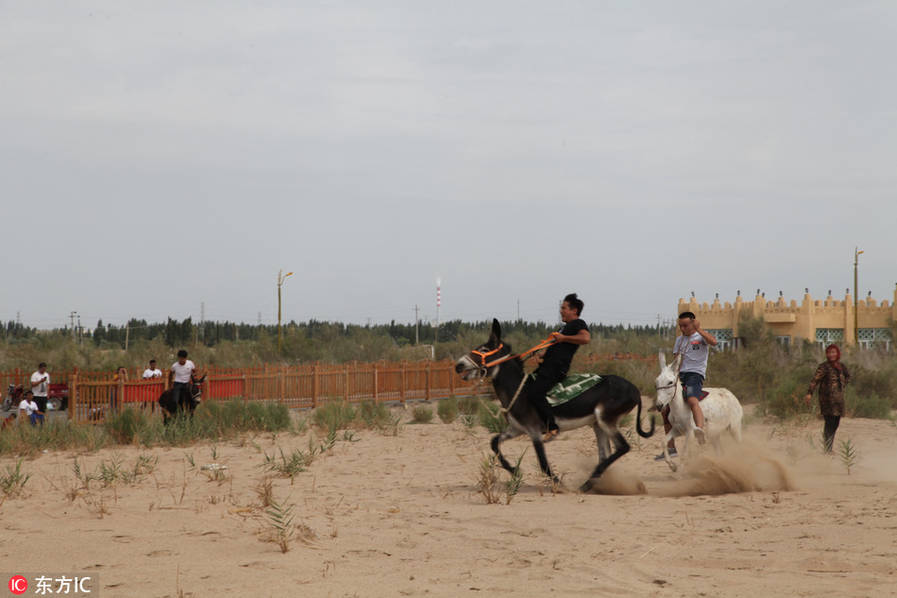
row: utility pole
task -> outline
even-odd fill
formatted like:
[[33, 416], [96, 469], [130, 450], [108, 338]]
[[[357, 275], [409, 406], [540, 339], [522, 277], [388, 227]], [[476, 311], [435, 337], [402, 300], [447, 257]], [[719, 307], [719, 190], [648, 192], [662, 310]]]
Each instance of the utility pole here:
[[75, 337], [75, 318], [78, 314], [79, 313], [75, 311], [71, 311], [70, 314], [71, 332], [73, 340]]
[[415, 317], [415, 345], [419, 344], [419, 306], [415, 305], [414, 309]]
[[436, 323], [434, 335], [434, 349], [435, 351], [435, 346], [438, 342], [438, 331], [440, 322], [439, 318], [439, 314], [441, 303], [441, 279], [437, 278], [436, 311]]
[[865, 252], [855, 247], [854, 279], [854, 343], [859, 346], [858, 329], [858, 256]]
[[281, 289], [285, 279], [293, 274], [293, 272], [289, 272], [285, 275], [283, 275], [282, 270], [279, 270], [277, 282], [277, 288], [278, 310], [277, 314], [278, 324], [278, 352], [282, 351], [282, 338], [281, 307], [281, 298], [282, 294]]
[[80, 315], [78, 315], [77, 323], [78, 335], [78, 341], [79, 345], [83, 344], [83, 329], [81, 324]]
[[128, 351], [129, 341], [130, 317], [128, 317], [128, 320], [126, 324], [126, 332], [125, 345], [124, 349], [126, 353]]
[[259, 311], [257, 315], [257, 323], [260, 327], [262, 323], [262, 318], [261, 311]]

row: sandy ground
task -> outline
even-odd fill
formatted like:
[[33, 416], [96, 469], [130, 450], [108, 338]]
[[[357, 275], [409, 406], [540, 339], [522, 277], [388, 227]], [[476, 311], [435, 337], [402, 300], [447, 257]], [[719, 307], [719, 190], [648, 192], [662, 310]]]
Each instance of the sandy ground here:
[[[746, 442], [720, 457], [694, 455], [692, 472], [672, 473], [664, 463], [652, 460], [661, 445], [660, 435], [644, 441], [608, 471], [605, 492], [636, 492], [643, 483], [646, 495], [553, 493], [540, 476], [531, 446], [524, 457], [525, 480], [511, 504], [487, 504], [475, 486], [490, 434], [481, 428], [469, 429], [460, 423], [405, 424], [394, 437], [370, 430], [356, 431], [352, 440], [342, 440], [294, 478], [273, 477], [274, 499], [294, 506], [296, 530], [287, 553], [269, 540], [273, 529], [256, 492], [265, 477], [264, 452], [308, 450], [310, 435], [248, 436], [240, 440], [178, 448], [124, 448], [89, 454], [49, 453], [23, 463], [31, 476], [24, 497], [7, 499], [0, 507], [0, 573], [75, 573], [98, 576], [101, 596], [534, 596], [897, 596], [897, 426], [887, 421], [844, 420], [837, 436], [854, 442], [860, 454], [850, 476], [839, 458], [825, 457], [811, 446], [822, 424], [779, 426], [755, 422], [746, 427]], [[594, 435], [585, 429], [567, 433], [547, 447], [549, 457], [569, 488], [576, 488], [595, 464]], [[80, 489], [72, 467], [76, 456], [84, 473], [119, 460], [122, 470], [132, 469], [141, 454], [159, 458], [154, 470], [136, 480], [119, 480], [107, 487], [97, 480]], [[217, 480], [200, 469], [209, 462], [227, 465], [226, 477]], [[506, 443], [506, 453], [515, 459], [529, 444], [520, 439]], [[0, 474], [15, 460], [0, 459]]]

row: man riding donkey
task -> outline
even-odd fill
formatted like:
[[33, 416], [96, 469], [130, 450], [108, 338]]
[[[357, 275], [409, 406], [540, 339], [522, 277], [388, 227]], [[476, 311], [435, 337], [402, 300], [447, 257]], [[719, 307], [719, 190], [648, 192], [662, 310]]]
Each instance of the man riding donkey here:
[[[682, 385], [684, 398], [691, 410], [696, 427], [694, 434], [700, 444], [705, 443], [704, 424], [704, 416], [699, 403], [702, 393], [702, 387], [706, 375], [709, 353], [709, 346], [715, 346], [719, 343], [716, 338], [701, 328], [700, 323], [692, 312], [688, 311], [679, 314], [678, 325], [682, 335], [677, 338], [674, 344], [674, 358], [681, 353], [682, 357], [678, 374]], [[669, 433], [672, 427], [669, 421], [669, 404], [662, 411], [665, 432]], [[669, 453], [672, 457], [677, 454], [674, 440], [670, 439], [668, 446]], [[654, 460], [659, 461], [665, 458], [662, 451]]]
[[544, 438], [546, 442], [554, 439], [559, 433], [559, 429], [546, 396], [549, 390], [566, 377], [572, 360], [579, 346], [590, 342], [590, 333], [586, 324], [580, 317], [584, 304], [582, 300], [578, 298], [575, 292], [564, 297], [560, 309], [561, 320], [566, 325], [559, 331], [553, 332], [551, 336], [554, 342], [546, 351], [534, 373], [535, 380], [527, 382], [525, 390], [527, 399], [535, 408], [546, 425], [547, 431]]

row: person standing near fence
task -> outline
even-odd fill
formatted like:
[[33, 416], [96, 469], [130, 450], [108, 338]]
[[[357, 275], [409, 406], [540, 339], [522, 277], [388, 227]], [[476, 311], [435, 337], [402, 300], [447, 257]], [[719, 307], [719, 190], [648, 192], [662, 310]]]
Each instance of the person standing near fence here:
[[162, 376], [162, 371], [156, 367], [156, 360], [152, 358], [149, 362], [148, 368], [144, 370], [142, 375], [142, 379], [149, 380], [163, 377]]
[[169, 374], [169, 382], [171, 383], [172, 397], [173, 404], [178, 406], [179, 409], [186, 409], [191, 398], [189, 386], [192, 380], [196, 368], [193, 362], [187, 359], [188, 354], [187, 351], [182, 349], [177, 354], [178, 360], [171, 366]]
[[845, 365], [840, 362], [841, 353], [837, 345], [831, 344], [826, 349], [826, 361], [819, 365], [810, 383], [805, 399], [806, 403], [810, 404], [814, 391], [818, 389], [818, 396], [821, 413], [825, 421], [824, 430], [824, 449], [825, 453], [831, 453], [835, 434], [840, 422], [840, 418], [845, 415], [845, 405], [844, 394], [846, 386], [850, 379], [850, 375]]
[[[113, 377], [113, 382], [120, 383], [128, 383], [128, 370], [123, 366], [119, 366], [116, 370], [116, 372]], [[116, 410], [120, 408], [123, 397], [117, 397], [117, 386], [111, 387], [110, 404], [113, 410]]]
[[38, 370], [33, 373], [30, 379], [30, 387], [39, 410], [42, 414], [46, 412], [48, 400], [48, 394], [50, 382], [50, 378], [47, 372], [47, 363], [41, 362], [38, 366]]

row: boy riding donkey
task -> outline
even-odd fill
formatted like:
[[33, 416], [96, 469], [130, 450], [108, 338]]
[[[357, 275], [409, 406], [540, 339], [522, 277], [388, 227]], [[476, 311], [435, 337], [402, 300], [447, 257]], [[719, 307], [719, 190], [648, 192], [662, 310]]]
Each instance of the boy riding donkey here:
[[[696, 428], [694, 434], [700, 444], [705, 443], [704, 424], [704, 416], [699, 403], [706, 372], [709, 354], [709, 346], [717, 346], [718, 340], [702, 328], [694, 313], [687, 311], [680, 314], [678, 324], [682, 335], [677, 338], [674, 344], [674, 356], [682, 354], [678, 375], [682, 385], [684, 398], [691, 409]], [[665, 406], [662, 412], [665, 432], [669, 433], [672, 427], [668, 419], [670, 406]], [[677, 454], [674, 440], [672, 438], [668, 443], [669, 453], [672, 457]], [[654, 460], [659, 461], [665, 458], [662, 451]]]
[[563, 328], [551, 335], [555, 342], [546, 351], [534, 373], [535, 379], [526, 383], [526, 397], [535, 408], [546, 425], [547, 431], [544, 437], [545, 443], [557, 437], [559, 429], [546, 396], [547, 392], [566, 377], [572, 360], [579, 346], [590, 342], [590, 333], [586, 324], [580, 317], [584, 304], [582, 300], [578, 298], [576, 292], [565, 296], [560, 308], [561, 319], [565, 324]]

